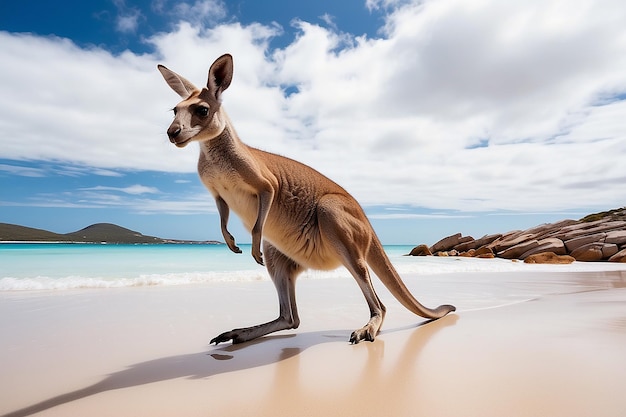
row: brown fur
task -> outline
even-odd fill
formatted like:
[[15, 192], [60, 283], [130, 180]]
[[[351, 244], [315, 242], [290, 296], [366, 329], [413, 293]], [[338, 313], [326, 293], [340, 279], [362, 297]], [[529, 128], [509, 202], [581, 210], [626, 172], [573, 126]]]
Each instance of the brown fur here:
[[280, 311], [279, 317], [271, 322], [226, 332], [213, 339], [211, 343], [230, 341], [241, 343], [280, 330], [299, 327], [299, 320], [295, 297], [295, 281], [298, 274], [307, 268], [327, 270], [343, 265], [349, 270], [361, 288], [370, 309], [370, 320], [364, 327], [352, 333], [350, 340], [354, 344], [362, 340], [373, 341], [383, 322], [385, 309], [375, 292], [369, 276], [368, 264], [394, 296], [409, 310], [423, 317], [433, 319], [442, 317], [456, 309], [450, 305], [442, 305], [435, 309], [426, 308], [412, 296], [391, 264], [361, 207], [353, 197], [341, 187], [312, 168], [293, 160], [247, 146], [240, 140], [220, 103], [220, 95], [231, 83], [233, 71], [232, 57], [224, 54], [214, 62], [210, 69], [207, 87], [200, 90], [187, 80], [163, 66], [158, 67], [167, 82], [183, 99], [175, 108], [175, 119], [167, 130], [170, 141], [180, 148], [192, 141], [199, 141], [201, 150], [198, 165], [199, 177], [215, 199], [220, 216], [222, 233], [227, 244], [233, 252], [241, 253], [227, 227], [230, 209], [235, 212], [252, 235], [252, 255], [259, 264], [265, 264], [278, 292]]

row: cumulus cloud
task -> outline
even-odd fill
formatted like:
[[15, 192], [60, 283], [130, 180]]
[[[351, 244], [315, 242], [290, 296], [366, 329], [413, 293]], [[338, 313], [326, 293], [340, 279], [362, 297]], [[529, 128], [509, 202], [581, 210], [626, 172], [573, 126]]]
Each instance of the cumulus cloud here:
[[137, 29], [139, 22], [138, 22], [140, 14], [136, 9], [128, 14], [117, 16], [116, 26], [117, 30], [124, 33], [134, 33]]
[[[167, 154], [170, 147], [163, 129], [168, 123], [171, 102], [165, 94], [155, 94], [154, 87], [162, 83], [154, 58], [139, 56], [126, 52], [117, 56], [98, 48], [82, 49], [66, 39], [0, 32], [0, 55], [6, 60], [0, 71], [3, 87], [0, 104], [3, 114], [0, 125], [4, 132], [0, 154], [2, 158], [18, 160], [49, 160], [62, 161], [99, 168], [134, 168], [164, 170], [173, 169], [183, 171], [182, 165], [189, 161], [182, 153]], [[162, 163], [165, 156], [168, 160], [167, 167]]]
[[64, 208], [73, 208], [126, 209], [138, 214], [161, 214], [182, 215], [216, 213], [216, 208], [211, 199], [207, 197], [206, 192], [184, 192], [174, 195], [170, 193], [161, 192], [157, 188], [140, 185], [134, 185], [127, 187], [115, 187], [103, 186], [87, 187], [61, 192], [47, 192], [30, 195], [27, 199], [19, 201], [0, 201], [0, 206], [11, 207]]
[[116, 17], [116, 28], [119, 32], [126, 33], [135, 33], [137, 30], [139, 25], [139, 21], [143, 16], [139, 9], [127, 6], [125, 0], [112, 0], [116, 8], [118, 13]]
[[155, 199], [137, 198], [133, 199], [123, 198], [118, 195], [102, 193], [93, 193], [80, 196], [70, 195], [57, 196], [45, 195], [38, 195], [34, 197], [29, 201], [17, 203], [0, 201], [0, 205], [5, 206], [33, 207], [46, 208], [99, 208], [116, 209], [120, 208], [129, 209], [138, 214], [147, 215], [158, 214], [181, 215], [187, 215], [215, 213], [216, 209], [209, 199], [204, 198], [170, 199]]
[[82, 188], [79, 190], [86, 191], [115, 191], [133, 195], [160, 193], [158, 189], [154, 187], [145, 186], [138, 184], [130, 186], [126, 187], [119, 187], [101, 186]]
[[410, 0], [366, 0], [365, 3], [368, 10], [383, 9], [387, 9], [396, 8], [403, 4], [410, 3]]
[[[283, 32], [279, 26], [230, 22], [208, 26], [197, 20], [178, 24], [174, 30], [149, 38], [155, 53], [138, 55], [128, 52], [116, 56], [99, 48], [82, 49], [64, 39], [0, 33], [0, 77], [3, 81], [0, 158], [19, 160], [56, 160], [108, 170], [137, 169], [190, 173], [195, 169], [196, 145], [180, 151], [169, 144], [165, 134], [177, 96], [167, 87], [154, 67], [160, 62], [202, 86], [212, 61], [226, 51], [235, 57], [235, 79], [224, 97], [224, 105], [245, 143], [304, 161], [341, 183], [365, 205], [413, 205], [437, 209], [533, 211], [595, 206], [623, 206], [626, 190], [621, 184], [626, 180], [626, 100], [626, 38], [623, 23], [626, 19], [626, 4], [614, 0], [586, 1], [467, 2], [459, 0], [415, 1], [369, 0], [366, 7], [387, 9], [387, 18], [378, 38], [354, 36], [308, 22], [295, 21], [299, 34], [285, 48], [270, 49], [270, 41]], [[186, 3], [183, 11], [221, 20], [221, 1]]]
[[[219, 0], [197, 0], [190, 6], [189, 10], [194, 13], [199, 15], [204, 18], [208, 17], [212, 19], [220, 19], [226, 16], [227, 12], [226, 6], [223, 1]], [[178, 7], [179, 6], [185, 3], [178, 3]]]
[[182, 21], [190, 22], [196, 25], [209, 25], [221, 20], [227, 16], [227, 9], [223, 1], [219, 0], [196, 0], [192, 2], [178, 1], [169, 1], [165, 0], [158, 7], [165, 12], [167, 7], [167, 13], [176, 17]]
[[0, 164], [0, 172], [4, 172], [13, 175], [25, 177], [30, 177], [34, 178], [41, 177], [45, 177], [47, 173], [43, 169], [32, 167], [27, 167], [11, 164]]

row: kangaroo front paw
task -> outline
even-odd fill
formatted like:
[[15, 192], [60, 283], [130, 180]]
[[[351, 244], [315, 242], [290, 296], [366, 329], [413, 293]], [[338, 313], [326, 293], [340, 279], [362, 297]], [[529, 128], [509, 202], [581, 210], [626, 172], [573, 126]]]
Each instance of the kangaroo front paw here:
[[233, 236], [229, 234], [226, 242], [230, 250], [235, 253], [242, 253], [242, 250], [235, 244], [235, 240]]
[[242, 253], [242, 250], [237, 246], [233, 244], [229, 244], [228, 246], [231, 251], [238, 254]]
[[256, 251], [253, 251], [252, 255], [257, 263], [262, 266], [264, 266], [263, 255], [260, 251], [254, 252]]

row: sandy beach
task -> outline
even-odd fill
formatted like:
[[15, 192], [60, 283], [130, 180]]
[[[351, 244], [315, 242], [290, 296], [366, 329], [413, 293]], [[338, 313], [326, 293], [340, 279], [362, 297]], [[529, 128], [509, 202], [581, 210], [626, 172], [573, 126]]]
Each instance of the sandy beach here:
[[[385, 327], [374, 343], [348, 344], [349, 334], [368, 320], [368, 310], [354, 282], [349, 279], [303, 279], [297, 284], [302, 323], [298, 330], [281, 332], [244, 345], [207, 346], [208, 340], [223, 331], [272, 319], [277, 313], [276, 297], [271, 282], [232, 282], [183, 286], [0, 293], [0, 416], [512, 416], [623, 416], [626, 412], [625, 378], [626, 372], [626, 270], [595, 272], [527, 272], [443, 275], [432, 279], [441, 280], [441, 292], [429, 292], [423, 302], [430, 304], [450, 302], [458, 305], [459, 312], [430, 324], [403, 309], [384, 289], [376, 287], [388, 310]], [[507, 302], [477, 305], [471, 301], [490, 291], [502, 291], [503, 295], [518, 294]], [[420, 276], [404, 277], [410, 289], [420, 298]], [[445, 297], [453, 285], [458, 299]]]

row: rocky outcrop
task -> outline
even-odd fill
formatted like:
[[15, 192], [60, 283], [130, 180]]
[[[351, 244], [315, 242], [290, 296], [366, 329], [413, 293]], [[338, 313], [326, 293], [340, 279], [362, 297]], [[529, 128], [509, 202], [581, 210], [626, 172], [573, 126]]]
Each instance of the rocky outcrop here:
[[434, 253], [438, 252], [442, 252], [450, 249], [445, 248], [451, 248], [464, 243], [475, 240], [470, 236], [462, 237], [462, 233], [458, 233], [447, 237], [441, 240], [436, 243], [430, 248], [430, 252]]
[[626, 263], [626, 249], [624, 249], [609, 258], [609, 261], [614, 262], [621, 262]]
[[552, 252], [543, 252], [530, 255], [524, 259], [524, 263], [535, 264], [569, 264], [577, 260], [573, 257], [568, 255], [558, 255]]
[[432, 252], [430, 251], [428, 246], [424, 244], [420, 245], [419, 245], [414, 248], [413, 248], [409, 254], [411, 256], [425, 256], [432, 255]]
[[626, 207], [606, 212], [593, 214], [579, 220], [565, 220], [550, 224], [543, 224], [527, 230], [517, 230], [502, 234], [486, 235], [478, 239], [459, 233], [443, 238], [430, 247], [422, 244], [411, 251], [411, 255], [459, 256], [468, 257], [494, 257], [525, 260], [529, 258], [531, 263], [563, 263], [569, 260], [588, 261], [626, 262]]
[[486, 235], [480, 238], [475, 240], [473, 239], [463, 243], [461, 243], [455, 246], [454, 249], [460, 252], [465, 252], [473, 249], [476, 250], [487, 245], [491, 243], [502, 236], [501, 234], [494, 234], [492, 235]]
[[550, 237], [538, 241], [538, 245], [530, 249], [526, 252], [519, 256], [519, 259], [525, 259], [529, 256], [536, 254], [543, 253], [552, 253], [556, 255], [566, 255], [567, 251], [565, 245], [563, 241], [559, 239], [554, 237]]
[[604, 259], [608, 259], [617, 253], [618, 249], [617, 245], [613, 244], [609, 244], [601, 242], [593, 242], [580, 247], [571, 252], [571, 256], [575, 258], [580, 261], [599, 261]]

